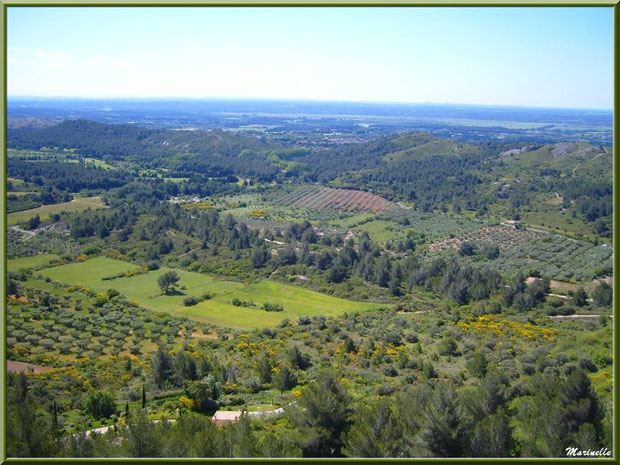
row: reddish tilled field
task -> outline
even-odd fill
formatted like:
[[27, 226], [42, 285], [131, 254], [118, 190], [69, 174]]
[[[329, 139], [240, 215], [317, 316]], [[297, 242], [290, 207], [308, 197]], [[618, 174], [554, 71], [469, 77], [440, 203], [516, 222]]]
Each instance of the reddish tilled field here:
[[379, 212], [388, 210], [394, 207], [393, 203], [381, 197], [362, 191], [355, 190], [326, 188], [315, 186], [311, 186], [299, 190], [281, 199], [277, 204], [288, 206], [292, 206], [322, 210], [353, 211], [368, 211]]

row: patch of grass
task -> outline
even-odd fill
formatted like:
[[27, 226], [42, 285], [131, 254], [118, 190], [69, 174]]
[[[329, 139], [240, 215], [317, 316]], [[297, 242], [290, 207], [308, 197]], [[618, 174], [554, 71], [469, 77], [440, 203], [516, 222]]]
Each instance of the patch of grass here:
[[[314, 316], [318, 315], [333, 316], [340, 315], [346, 312], [363, 312], [379, 308], [381, 304], [357, 302], [333, 297], [294, 286], [287, 285], [267, 280], [260, 281], [235, 291], [220, 295], [189, 308], [181, 309], [180, 313], [195, 318], [226, 326], [230, 326], [242, 329], [275, 326], [285, 318], [295, 322], [300, 315]], [[260, 308], [266, 301], [275, 304], [281, 304], [285, 309], [281, 312], [267, 312]], [[257, 307], [239, 307], [232, 305], [232, 300], [236, 298], [245, 301], [252, 301]]]
[[113, 280], [103, 281], [102, 278], [119, 273], [136, 270], [137, 266], [123, 261], [104, 257], [97, 257], [82, 262], [72, 263], [42, 270], [40, 274], [45, 277], [49, 277], [56, 281], [68, 284], [78, 284], [96, 291], [105, 291], [110, 288], [116, 288], [118, 280]]
[[102, 160], [93, 158], [84, 158], [84, 163], [93, 165], [93, 166], [102, 168], [106, 170], [116, 170], [118, 169], [114, 166], [109, 164]]
[[8, 271], [16, 271], [20, 269], [36, 268], [36, 267], [47, 264], [53, 260], [58, 259], [60, 256], [53, 254], [40, 254], [28, 257], [23, 257], [12, 259], [7, 260], [7, 267]]
[[83, 198], [77, 198], [72, 201], [63, 203], [42, 206], [37, 208], [22, 211], [8, 214], [7, 217], [7, 225], [13, 225], [26, 221], [38, 214], [42, 220], [48, 219], [50, 215], [63, 212], [78, 212], [86, 210], [89, 208], [93, 209], [105, 207], [100, 197], [85, 197]]
[[354, 227], [360, 223], [370, 221], [375, 218], [376, 214], [366, 212], [343, 218], [339, 218], [329, 221], [329, 224], [336, 227], [347, 229]]
[[[156, 311], [161, 311], [171, 313], [175, 313], [184, 309], [183, 300], [189, 296], [200, 297], [207, 292], [214, 293], [226, 292], [239, 288], [243, 284], [229, 281], [217, 281], [206, 275], [163, 267], [158, 270], [151, 271], [147, 273], [127, 278], [121, 278], [102, 282], [105, 289], [112, 288], [117, 290], [131, 301], [135, 301], [146, 308]], [[157, 283], [158, 277], [169, 271], [175, 271], [180, 277], [179, 286], [183, 286], [187, 289], [178, 289], [174, 295], [163, 295]]]
[[162, 179], [165, 181], [175, 182], [176, 183], [180, 183], [185, 181], [189, 181], [190, 178], [184, 177], [163, 177]]
[[391, 238], [400, 235], [393, 222], [382, 220], [375, 220], [355, 227], [356, 230], [367, 231], [372, 240], [380, 243], [384, 243]]

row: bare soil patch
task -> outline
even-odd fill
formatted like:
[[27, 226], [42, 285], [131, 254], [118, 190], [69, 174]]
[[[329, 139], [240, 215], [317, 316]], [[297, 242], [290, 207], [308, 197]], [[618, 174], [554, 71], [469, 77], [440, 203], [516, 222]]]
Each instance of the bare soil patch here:
[[22, 362], [7, 360], [7, 371], [15, 373], [22, 372], [27, 372], [31, 371], [35, 373], [40, 373], [52, 370], [52, 367], [46, 367], [38, 365]]

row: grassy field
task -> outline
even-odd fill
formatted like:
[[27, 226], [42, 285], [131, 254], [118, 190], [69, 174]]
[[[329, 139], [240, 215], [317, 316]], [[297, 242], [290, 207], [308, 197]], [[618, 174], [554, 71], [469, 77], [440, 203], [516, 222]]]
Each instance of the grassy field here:
[[46, 220], [51, 214], [63, 212], [76, 212], [83, 211], [89, 208], [93, 209], [98, 208], [102, 208], [104, 205], [99, 197], [85, 197], [83, 198], [77, 198], [70, 202], [42, 206], [37, 208], [22, 211], [8, 214], [7, 217], [7, 225], [14, 225], [21, 222], [24, 222], [38, 214], [42, 220]]
[[16, 271], [20, 269], [32, 268], [49, 263], [50, 261], [60, 258], [54, 254], [41, 254], [28, 257], [24, 257], [13, 259], [7, 260], [7, 271]]
[[109, 164], [102, 160], [93, 158], [84, 158], [85, 165], [86, 164], [90, 164], [96, 167], [98, 167], [102, 168], [106, 170], [116, 170], [118, 169], [114, 166]]
[[[54, 280], [68, 284], [78, 284], [98, 292], [105, 292], [109, 289], [115, 289], [128, 298], [153, 311], [160, 311], [229, 327], [244, 329], [265, 327], [277, 325], [282, 319], [288, 318], [293, 321], [302, 315], [337, 315], [347, 312], [366, 311], [378, 308], [379, 304], [355, 302], [337, 298], [296, 287], [265, 280], [248, 285], [235, 282], [214, 279], [207, 275], [175, 269], [180, 278], [178, 292], [173, 295], [163, 295], [157, 284], [158, 277], [172, 269], [164, 267], [144, 274], [102, 281], [103, 277], [136, 269], [134, 265], [125, 262], [104, 257], [98, 257], [82, 262], [69, 264], [42, 270], [41, 274]], [[213, 297], [191, 307], [184, 307], [183, 300], [188, 296], [200, 297], [207, 292], [213, 293]], [[281, 312], [267, 312], [259, 308], [266, 302], [281, 304], [285, 309]], [[256, 307], [239, 307], [232, 304], [234, 298], [254, 303]]]
[[102, 278], [119, 273], [136, 270], [138, 267], [130, 263], [105, 257], [97, 257], [82, 262], [72, 263], [42, 270], [40, 274], [53, 280], [69, 284], [78, 284], [96, 291], [106, 290], [113, 287], [116, 280], [108, 281], [103, 281]]
[[[275, 326], [285, 318], [295, 322], [298, 317], [303, 315], [312, 316], [318, 315], [333, 316], [342, 314], [346, 312], [361, 312], [379, 308], [379, 304], [350, 301], [329, 296], [294, 286], [286, 285], [266, 280], [263, 280], [232, 292], [216, 296], [214, 299], [202, 302], [196, 306], [182, 309], [181, 313], [188, 316], [209, 321], [218, 324], [240, 328], [255, 328]], [[284, 307], [284, 311], [278, 312], [267, 312], [260, 308], [265, 302], [280, 304]], [[254, 303], [256, 307], [238, 307], [231, 304], [234, 298]]]
[[157, 283], [158, 278], [166, 272], [171, 271], [170, 268], [163, 267], [158, 270], [151, 271], [147, 273], [127, 278], [121, 278], [102, 282], [105, 289], [112, 288], [117, 290], [131, 301], [135, 301], [143, 306], [152, 310], [173, 313], [183, 308], [183, 300], [189, 296], [199, 297], [208, 292], [215, 293], [227, 292], [242, 287], [241, 283], [226, 281], [215, 281], [209, 276], [177, 269], [173, 270], [180, 276], [179, 286], [185, 286], [173, 295], [163, 295]]
[[384, 243], [391, 238], [398, 236], [399, 232], [396, 230], [393, 222], [382, 220], [375, 220], [355, 227], [356, 230], [369, 232], [368, 233], [372, 240], [380, 243]]

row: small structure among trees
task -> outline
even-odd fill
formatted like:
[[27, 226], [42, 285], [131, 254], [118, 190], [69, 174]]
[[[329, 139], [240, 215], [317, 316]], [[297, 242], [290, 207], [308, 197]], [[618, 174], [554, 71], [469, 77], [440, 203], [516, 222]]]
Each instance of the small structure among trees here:
[[227, 423], [232, 423], [236, 422], [241, 418], [244, 413], [245, 412], [237, 410], [235, 411], [224, 411], [220, 410], [215, 412], [211, 420], [215, 426], [220, 426]]

